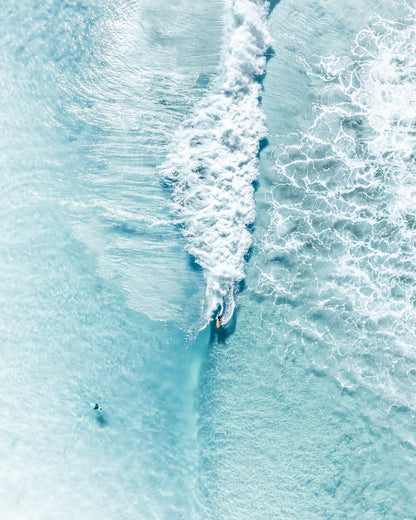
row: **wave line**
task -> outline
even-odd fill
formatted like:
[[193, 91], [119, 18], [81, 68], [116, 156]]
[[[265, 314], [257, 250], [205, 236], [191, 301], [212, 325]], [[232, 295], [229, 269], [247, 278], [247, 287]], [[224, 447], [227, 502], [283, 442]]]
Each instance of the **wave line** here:
[[259, 79], [264, 75], [266, 64], [266, 54], [272, 42], [268, 29], [267, 18], [270, 7], [269, 1], [255, 0], [233, 0], [230, 4], [230, 21], [225, 35], [224, 64], [219, 80], [209, 93], [198, 105], [192, 116], [188, 118], [178, 130], [172, 141], [171, 151], [162, 167], [162, 173], [172, 187], [172, 197], [173, 209], [187, 242], [187, 249], [203, 269], [206, 285], [206, 294], [202, 328], [207, 325], [218, 308], [224, 314], [223, 325], [231, 319], [235, 308], [235, 293], [237, 284], [245, 278], [245, 256], [251, 245], [251, 235], [247, 227], [255, 218], [254, 191], [253, 183], [258, 175], [258, 155], [260, 142], [266, 135], [265, 116], [261, 109], [259, 99], [262, 87]]

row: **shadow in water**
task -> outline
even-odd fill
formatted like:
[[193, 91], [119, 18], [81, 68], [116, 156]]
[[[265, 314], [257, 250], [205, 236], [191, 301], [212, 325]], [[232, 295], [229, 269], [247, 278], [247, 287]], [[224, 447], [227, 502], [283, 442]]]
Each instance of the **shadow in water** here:
[[262, 151], [269, 145], [269, 141], [267, 137], [263, 137], [259, 142], [259, 149], [257, 154], [257, 158], [259, 158]]
[[96, 421], [98, 425], [100, 428], [104, 428], [104, 427], [108, 426], [108, 422], [104, 416], [100, 414], [96, 416]]
[[201, 271], [203, 271], [203, 269], [198, 263], [193, 255], [189, 254], [188, 257], [188, 262], [189, 266], [192, 270], [200, 272]]
[[225, 325], [218, 328], [216, 326], [216, 320], [212, 320], [210, 326], [210, 344], [216, 342], [221, 343], [225, 343], [228, 337], [232, 335], [235, 331], [237, 322], [237, 310], [235, 310], [233, 315], [230, 321]]
[[[254, 80], [262, 85], [262, 87], [267, 74], [266, 70], [266, 68], [262, 74], [255, 74], [254, 76]], [[265, 54], [266, 59], [266, 63], [267, 63], [275, 56], [275, 52], [273, 48], [272, 47], [268, 47]], [[261, 102], [261, 96], [258, 101]]]
[[273, 10], [280, 1], [281, 0], [269, 0], [269, 5], [268, 16], [270, 16]]

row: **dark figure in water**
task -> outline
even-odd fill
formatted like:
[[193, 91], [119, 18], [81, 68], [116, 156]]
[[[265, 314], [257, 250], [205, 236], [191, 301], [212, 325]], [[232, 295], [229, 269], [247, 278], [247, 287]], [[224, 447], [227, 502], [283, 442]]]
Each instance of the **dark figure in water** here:
[[217, 318], [216, 327], [219, 328], [221, 324], [221, 322], [224, 316], [223, 314], [219, 315]]
[[93, 409], [96, 410], [100, 411], [101, 413], [103, 410], [103, 408], [97, 403], [90, 403]]

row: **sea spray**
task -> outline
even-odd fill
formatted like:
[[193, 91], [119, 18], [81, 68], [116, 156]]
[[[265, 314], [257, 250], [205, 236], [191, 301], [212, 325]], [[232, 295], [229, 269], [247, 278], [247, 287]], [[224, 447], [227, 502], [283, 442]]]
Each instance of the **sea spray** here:
[[172, 203], [177, 222], [182, 228], [189, 252], [203, 269], [206, 285], [206, 296], [202, 328], [211, 320], [213, 314], [219, 307], [224, 316], [223, 325], [231, 319], [235, 306], [234, 294], [238, 283], [245, 278], [245, 256], [251, 246], [251, 234], [246, 227], [254, 221], [255, 215], [253, 181], [258, 177], [258, 158], [259, 144], [266, 134], [265, 117], [258, 102], [262, 87], [258, 79], [264, 74], [266, 63], [266, 53], [272, 41], [267, 26], [269, 2], [257, 0], [233, 0], [229, 5], [230, 19], [224, 39], [224, 60], [220, 77], [207, 96], [199, 103], [194, 112], [177, 131], [172, 142], [171, 151], [162, 167], [162, 173], [172, 187]]

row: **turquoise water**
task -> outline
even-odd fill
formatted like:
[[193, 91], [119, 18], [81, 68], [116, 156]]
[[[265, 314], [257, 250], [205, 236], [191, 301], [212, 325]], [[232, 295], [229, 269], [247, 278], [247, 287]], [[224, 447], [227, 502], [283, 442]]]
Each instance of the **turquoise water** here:
[[[0, 24], [2, 115], [0, 143], [2, 149], [0, 263], [1, 267], [0, 448], [0, 517], [7, 519], [303, 519], [416, 519], [416, 473], [415, 264], [416, 30], [414, 9], [403, 2], [354, 0], [348, 3], [282, 0], [274, 6], [254, 0], [177, 1], [41, 2], [27, 0], [5, 4]], [[218, 332], [210, 317], [221, 307], [227, 316]], [[103, 413], [93, 411], [90, 402], [102, 405]]]

